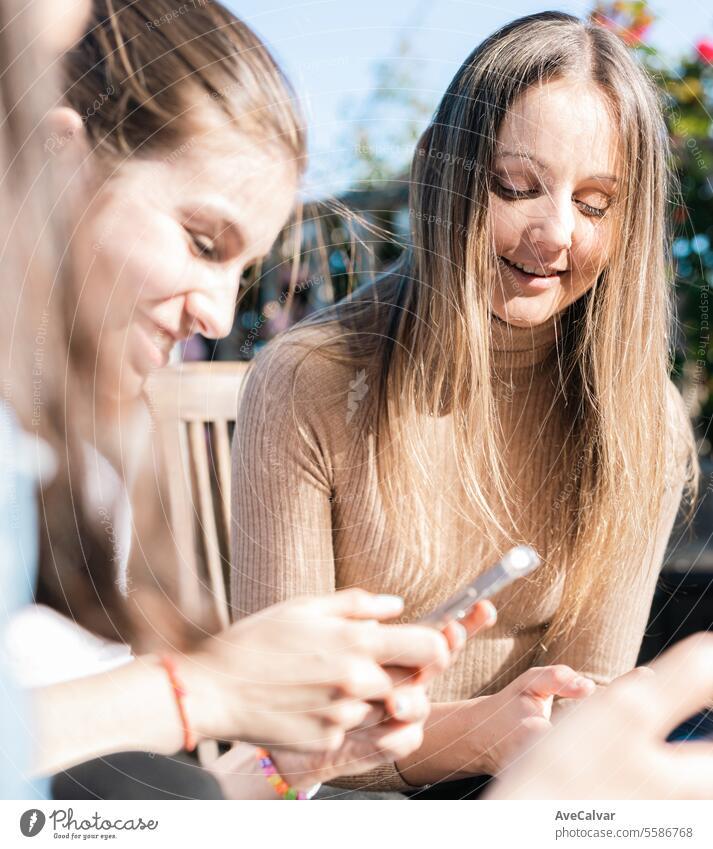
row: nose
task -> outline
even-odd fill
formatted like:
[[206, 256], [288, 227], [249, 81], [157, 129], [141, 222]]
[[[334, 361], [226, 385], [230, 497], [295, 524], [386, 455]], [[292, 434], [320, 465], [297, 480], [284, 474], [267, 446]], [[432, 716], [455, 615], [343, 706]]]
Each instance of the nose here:
[[191, 332], [197, 332], [209, 339], [220, 339], [228, 335], [232, 328], [234, 318], [236, 293], [233, 289], [229, 292], [222, 289], [208, 293], [204, 291], [193, 291], [187, 294], [184, 308], [190, 320], [191, 326]]
[[542, 253], [546, 257], [560, 255], [564, 250], [569, 251], [572, 246], [575, 224], [575, 219], [572, 205], [571, 194], [559, 196], [551, 196], [543, 198], [544, 207], [530, 223], [530, 229], [531, 241]]

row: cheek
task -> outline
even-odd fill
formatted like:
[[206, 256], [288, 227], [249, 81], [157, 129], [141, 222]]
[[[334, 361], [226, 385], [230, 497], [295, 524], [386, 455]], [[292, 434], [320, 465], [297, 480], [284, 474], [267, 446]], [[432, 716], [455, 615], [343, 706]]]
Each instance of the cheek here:
[[575, 237], [573, 241], [572, 259], [575, 267], [579, 269], [581, 274], [595, 274], [602, 270], [609, 260], [610, 248], [611, 226], [604, 221], [594, 225], [588, 222], [582, 222], [578, 228], [579, 232], [575, 231]]
[[153, 232], [149, 234], [138, 229], [131, 233], [116, 232], [115, 236], [95, 253], [96, 261], [92, 275], [94, 289], [103, 292], [105, 307], [112, 326], [125, 325], [135, 311], [171, 299], [182, 291], [187, 274], [188, 262], [185, 243], [170, 233]]
[[513, 205], [491, 194], [489, 205], [490, 222], [497, 254], [516, 248], [522, 240], [526, 227], [526, 218], [522, 213], [517, 211]]

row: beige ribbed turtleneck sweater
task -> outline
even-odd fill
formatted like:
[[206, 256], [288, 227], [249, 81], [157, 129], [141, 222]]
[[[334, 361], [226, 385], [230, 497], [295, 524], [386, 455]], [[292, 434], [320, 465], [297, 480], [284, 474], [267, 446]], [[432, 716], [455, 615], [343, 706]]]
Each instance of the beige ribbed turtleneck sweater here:
[[[237, 618], [298, 594], [316, 594], [353, 586], [404, 596], [406, 622], [428, 611], [489, 566], [499, 555], [450, 511], [447, 421], [430, 419], [434, 453], [445, 476], [441, 509], [443, 541], [436, 561], [424, 566], [404, 557], [380, 504], [372, 439], [360, 425], [359, 414], [368, 407], [370, 387], [354, 365], [326, 360], [316, 352], [321, 342], [338, 332], [333, 325], [306, 327], [271, 344], [258, 358], [241, 400], [233, 452], [233, 541], [232, 604]], [[627, 598], [617, 597], [600, 611], [590, 611], [586, 624], [544, 651], [541, 639], [557, 607], [562, 586], [541, 589], [523, 579], [497, 595], [498, 622], [492, 630], [471, 640], [451, 668], [430, 685], [432, 701], [452, 701], [497, 692], [531, 666], [564, 662], [603, 684], [635, 665], [657, 578], [681, 496], [684, 472], [681, 468], [680, 485], [672, 486], [657, 530], [652, 564], [621, 563], [630, 574]], [[559, 491], [551, 475], [566, 432], [563, 417], [548, 415], [556, 395], [558, 318], [531, 329], [513, 327], [492, 317], [493, 367], [499, 413], [506, 442], [508, 470], [526, 497], [528, 526], [541, 553], [547, 552], [547, 516]], [[394, 765], [387, 765], [358, 778], [335, 782], [373, 789], [406, 788]], [[682, 407], [680, 395], [671, 383], [673, 401]], [[305, 342], [315, 350], [306, 354]]]

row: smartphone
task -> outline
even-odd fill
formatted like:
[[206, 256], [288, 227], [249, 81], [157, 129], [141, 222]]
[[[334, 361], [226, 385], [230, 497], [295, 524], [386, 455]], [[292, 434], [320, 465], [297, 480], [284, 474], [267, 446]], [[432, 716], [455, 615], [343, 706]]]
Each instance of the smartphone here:
[[508, 551], [501, 559], [450, 599], [419, 620], [419, 624], [427, 625], [442, 631], [450, 622], [462, 620], [467, 617], [477, 602], [491, 597], [514, 581], [532, 572], [540, 566], [542, 561], [533, 548], [521, 544]]

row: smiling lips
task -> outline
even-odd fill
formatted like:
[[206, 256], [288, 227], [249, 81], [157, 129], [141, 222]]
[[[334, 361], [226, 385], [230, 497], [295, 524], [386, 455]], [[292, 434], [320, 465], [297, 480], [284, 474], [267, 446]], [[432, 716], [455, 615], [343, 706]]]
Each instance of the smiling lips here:
[[524, 273], [532, 276], [545, 279], [561, 275], [569, 271], [567, 268], [557, 268], [545, 269], [522, 263], [511, 260], [506, 257], [498, 257], [509, 266], [515, 268]]

